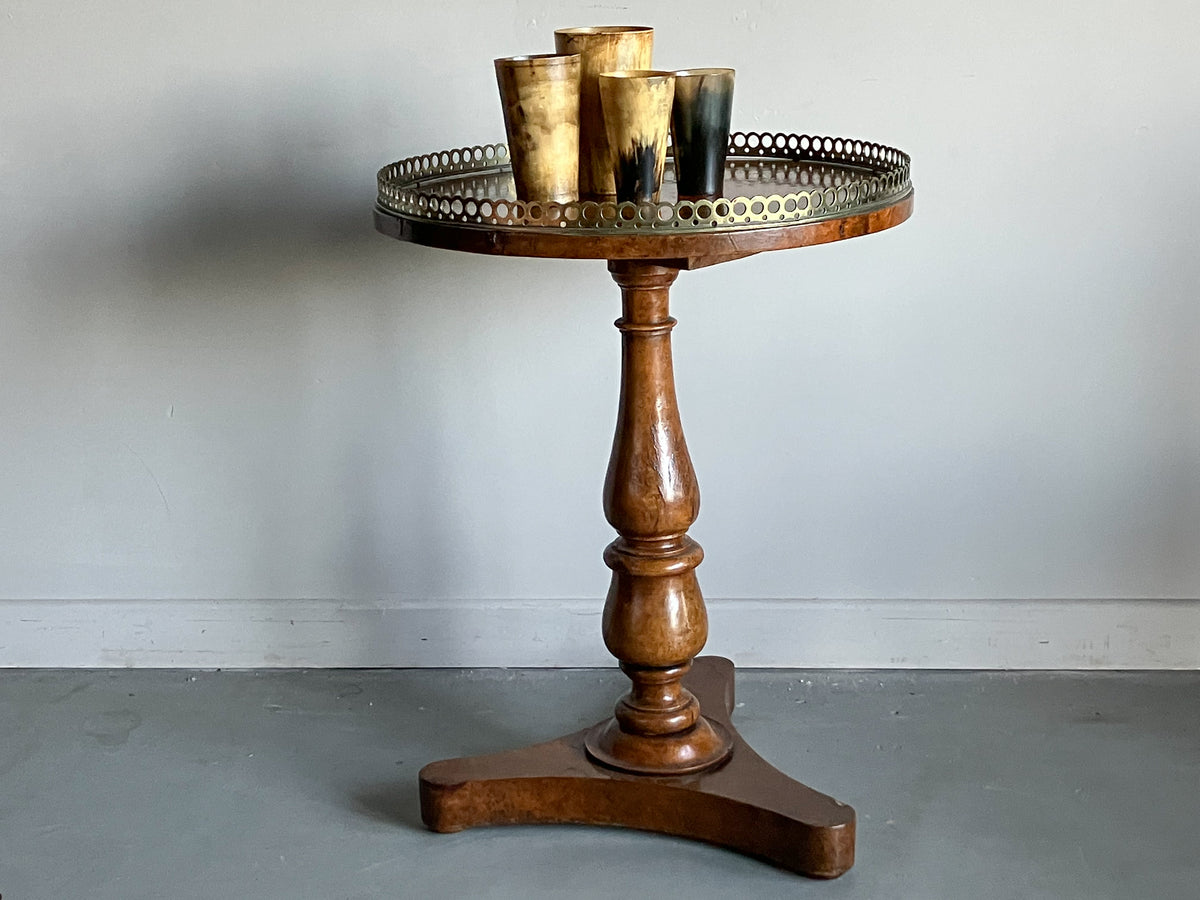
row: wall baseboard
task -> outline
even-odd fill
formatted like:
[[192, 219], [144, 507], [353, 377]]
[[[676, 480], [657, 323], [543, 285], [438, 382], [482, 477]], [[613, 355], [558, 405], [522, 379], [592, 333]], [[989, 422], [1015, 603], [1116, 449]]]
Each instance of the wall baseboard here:
[[[0, 600], [0, 667], [256, 668], [261, 667], [593, 667], [613, 665], [600, 637], [600, 600], [343, 602], [334, 600]], [[710, 638], [705, 652], [729, 656], [744, 667], [995, 669], [1200, 669], [1200, 600], [715, 600], [709, 600]]]

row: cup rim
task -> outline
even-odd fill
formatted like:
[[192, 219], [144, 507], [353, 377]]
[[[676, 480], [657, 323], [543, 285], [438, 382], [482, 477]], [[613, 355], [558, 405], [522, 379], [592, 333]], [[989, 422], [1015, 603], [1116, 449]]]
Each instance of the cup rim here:
[[599, 78], [610, 78], [616, 80], [622, 80], [643, 79], [647, 80], [655, 78], [669, 78], [674, 79], [675, 73], [671, 71], [661, 70], [641, 69], [643, 70], [618, 70], [599, 74]]
[[562, 28], [554, 30], [556, 35], [572, 36], [579, 35], [632, 33], [647, 32], [653, 32], [653, 26], [631, 25], [614, 25], [610, 26], [583, 26]]
[[676, 70], [672, 73], [678, 77], [683, 77], [713, 75], [735, 74], [735, 69], [724, 67], [711, 67], [707, 68], [692, 68]]
[[580, 61], [581, 54], [540, 53], [542, 54], [526, 54], [494, 59], [494, 65], [513, 65], [518, 64], [543, 65], [570, 64], [571, 60]]

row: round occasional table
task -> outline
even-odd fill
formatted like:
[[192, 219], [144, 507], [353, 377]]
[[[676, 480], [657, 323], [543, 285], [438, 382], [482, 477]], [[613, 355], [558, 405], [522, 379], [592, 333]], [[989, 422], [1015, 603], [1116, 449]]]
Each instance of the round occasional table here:
[[395, 238], [438, 248], [500, 255], [605, 260], [622, 294], [622, 374], [616, 428], [603, 494], [604, 514], [619, 536], [603, 552], [612, 576], [601, 622], [604, 642], [632, 683], [610, 718], [588, 729], [521, 750], [430, 763], [419, 773], [422, 819], [434, 831], [453, 832], [480, 825], [564, 823], [623, 826], [693, 838], [741, 851], [804, 875], [831, 879], [847, 871], [854, 862], [854, 809], [782, 774], [756, 754], [732, 725], [734, 666], [727, 658], [696, 657], [707, 639], [707, 618], [695, 571], [704, 553], [687, 534], [699, 511], [698, 485], [683, 435], [675, 394], [670, 341], [669, 288], [680, 273], [760, 253], [842, 240], [888, 229], [908, 219], [914, 203], [907, 154], [867, 141], [799, 134], [732, 134], [723, 195], [709, 200], [677, 201], [670, 169], [658, 203], [521, 203], [515, 197], [506, 148], [500, 144], [456, 149], [399, 161], [379, 171], [376, 229]]

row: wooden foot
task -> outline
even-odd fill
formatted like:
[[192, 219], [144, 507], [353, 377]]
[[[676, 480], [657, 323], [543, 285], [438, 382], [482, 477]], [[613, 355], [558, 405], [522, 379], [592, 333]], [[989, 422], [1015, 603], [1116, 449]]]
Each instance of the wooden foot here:
[[433, 831], [454, 832], [475, 826], [518, 824], [579, 824], [620, 826], [690, 838], [727, 847], [810, 877], [835, 878], [849, 869], [854, 862], [855, 816], [853, 809], [782, 774], [759, 757], [740, 736], [729, 720], [733, 709], [734, 666], [722, 657], [701, 657], [682, 681], [705, 711], [705, 719], [732, 739], [732, 750], [725, 761], [695, 774], [669, 776], [632, 774], [600, 764], [585, 749], [589, 728], [553, 741], [505, 753], [429, 763], [419, 774], [422, 818]]

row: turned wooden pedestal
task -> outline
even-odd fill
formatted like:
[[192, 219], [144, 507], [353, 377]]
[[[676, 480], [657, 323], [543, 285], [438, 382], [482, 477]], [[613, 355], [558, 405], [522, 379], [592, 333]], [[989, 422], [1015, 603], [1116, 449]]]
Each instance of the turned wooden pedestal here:
[[707, 617], [696, 574], [704, 552], [687, 534], [699, 511], [699, 492], [677, 409], [672, 365], [669, 290], [681, 270], [699, 268], [765, 251], [838, 240], [888, 228], [908, 218], [913, 203], [911, 192], [897, 202], [855, 215], [739, 232], [578, 235], [549, 229], [478, 228], [407, 218], [377, 207], [376, 228], [398, 238], [438, 247], [510, 255], [605, 258], [621, 292], [622, 377], [617, 426], [604, 489], [604, 513], [618, 535], [603, 554], [612, 575], [603, 615], [603, 640], [632, 683], [610, 718], [582, 731], [518, 751], [431, 763], [420, 772], [421, 814], [431, 830], [451, 832], [482, 825], [557, 823], [617, 825], [689, 837], [729, 847], [812, 877], [833, 878], [845, 872], [854, 862], [855, 817], [852, 808], [787, 777], [767, 764], [741, 739], [732, 723], [733, 663], [718, 657], [695, 658], [707, 640]]

